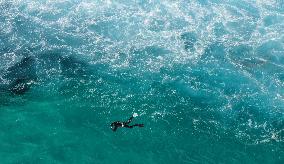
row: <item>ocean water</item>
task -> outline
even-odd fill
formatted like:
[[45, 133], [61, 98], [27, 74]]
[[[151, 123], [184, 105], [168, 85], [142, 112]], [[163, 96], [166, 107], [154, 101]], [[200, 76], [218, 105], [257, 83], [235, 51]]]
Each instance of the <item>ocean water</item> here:
[[[91, 0], [0, 0], [0, 164], [143, 164], [232, 163], [253, 163], [284, 164], [284, 0]], [[140, 115], [133, 119], [133, 123], [144, 123], [145, 127], [132, 129], [120, 128], [114, 133], [110, 128], [110, 123], [118, 120], [123, 121], [128, 119], [134, 112]]]

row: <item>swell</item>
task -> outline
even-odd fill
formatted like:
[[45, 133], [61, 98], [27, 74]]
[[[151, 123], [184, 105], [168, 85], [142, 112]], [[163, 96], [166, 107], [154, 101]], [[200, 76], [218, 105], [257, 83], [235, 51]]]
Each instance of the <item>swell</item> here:
[[[12, 68], [21, 69], [20, 64], [27, 56], [35, 60], [28, 67], [33, 68], [37, 77], [36, 82], [23, 91], [30, 95], [27, 99], [31, 100], [38, 96], [49, 97], [58, 95], [69, 101], [91, 103], [100, 115], [105, 116], [109, 112], [116, 112], [120, 110], [133, 110], [141, 112], [154, 121], [165, 120], [169, 117], [177, 116], [178, 120], [175, 125], [191, 125], [190, 131], [208, 133], [225, 138], [231, 136], [236, 140], [245, 144], [278, 143], [283, 143], [283, 106], [284, 86], [283, 63], [283, 38], [284, 14], [282, 1], [261, 2], [243, 1], [239, 2], [231, 1], [222, 2], [216, 1], [139, 1], [139, 3], [124, 1], [106, 3], [102, 1], [0, 1], [0, 27], [1, 68], [0, 80], [1, 84], [16, 85], [6, 76]], [[9, 87], [1, 86], [1, 99], [5, 99], [5, 105], [11, 105], [14, 101], [15, 95], [11, 95]], [[29, 80], [17, 81], [24, 86], [35, 77], [27, 75]], [[176, 133], [189, 134], [186, 130], [177, 130]], [[109, 111], [99, 111], [100, 107]], [[183, 120], [190, 122], [186, 124]]]

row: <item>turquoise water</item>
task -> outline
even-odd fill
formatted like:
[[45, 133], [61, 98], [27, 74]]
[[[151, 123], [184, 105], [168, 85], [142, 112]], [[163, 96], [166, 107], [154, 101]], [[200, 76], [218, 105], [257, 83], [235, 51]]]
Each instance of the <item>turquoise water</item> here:
[[[115, 163], [122, 164], [222, 163], [263, 163], [280, 164], [284, 162], [284, 0], [278, 0], [186, 0], [134, 0], [0, 0], [0, 164], [56, 163], [111, 164]], [[110, 128], [110, 122], [127, 120], [133, 113], [139, 113], [138, 117], [134, 118], [133, 123], [144, 123], [146, 127], [129, 129], [121, 128], [114, 133]]]

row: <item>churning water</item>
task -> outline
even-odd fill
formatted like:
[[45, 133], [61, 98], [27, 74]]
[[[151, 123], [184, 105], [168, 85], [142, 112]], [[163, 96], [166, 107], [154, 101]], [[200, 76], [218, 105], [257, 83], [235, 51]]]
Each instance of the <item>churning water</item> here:
[[[27, 163], [85, 163], [118, 164], [171, 163], [284, 163], [284, 0], [119, 0], [0, 0], [0, 163], [6, 164]], [[135, 112], [139, 114], [133, 123], [145, 123], [145, 128], [119, 129], [114, 134], [109, 127], [111, 122], [118, 120], [126, 120]]]

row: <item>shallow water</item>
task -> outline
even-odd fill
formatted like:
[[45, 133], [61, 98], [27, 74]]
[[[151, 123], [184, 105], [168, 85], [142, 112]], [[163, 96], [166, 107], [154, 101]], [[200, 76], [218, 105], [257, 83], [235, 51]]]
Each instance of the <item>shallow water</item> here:
[[[181, 0], [176, 1], [164, 0], [106, 0], [0, 0], [0, 163], [10, 164], [19, 163], [142, 163], [266, 163], [284, 163], [284, 18], [284, 1], [280, 0], [263, 1], [259, 0], [195, 0], [191, 1]], [[118, 120], [126, 120], [135, 112], [139, 114], [133, 123], [145, 123], [145, 128], [119, 129], [114, 134], [109, 127], [111, 122]]]

